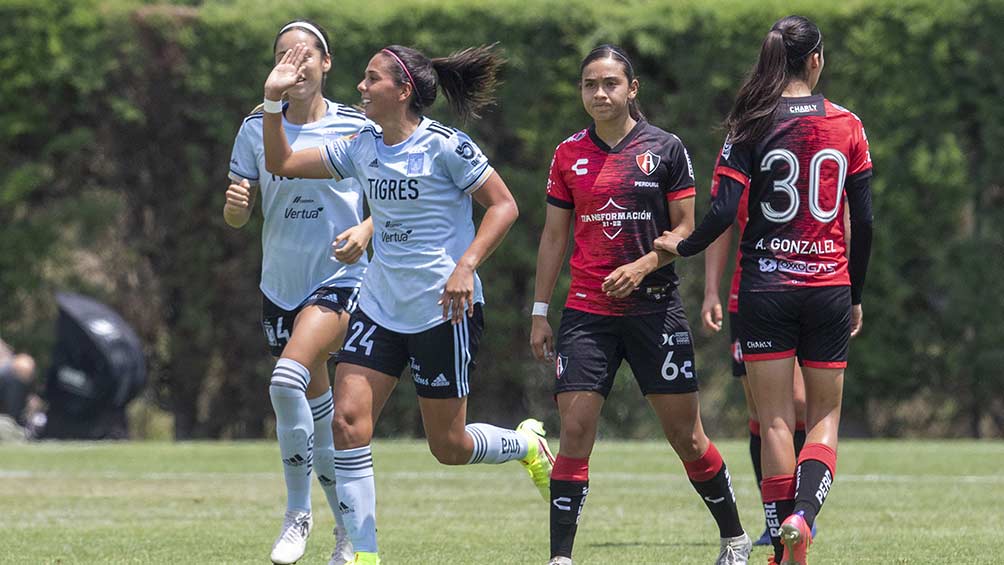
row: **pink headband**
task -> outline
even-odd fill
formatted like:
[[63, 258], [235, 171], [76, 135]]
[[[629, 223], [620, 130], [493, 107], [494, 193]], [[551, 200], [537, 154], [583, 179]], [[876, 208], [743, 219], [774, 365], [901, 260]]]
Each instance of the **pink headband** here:
[[404, 63], [395, 53], [388, 49], [384, 48], [382, 52], [386, 53], [393, 57], [405, 72], [414, 90], [417, 98], [417, 86], [411, 74], [408, 69]]

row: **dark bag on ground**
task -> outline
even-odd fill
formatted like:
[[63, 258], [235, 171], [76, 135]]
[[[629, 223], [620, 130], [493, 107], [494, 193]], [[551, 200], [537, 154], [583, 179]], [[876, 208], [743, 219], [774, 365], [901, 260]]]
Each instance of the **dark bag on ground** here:
[[142, 389], [146, 382], [146, 365], [140, 341], [134, 331], [120, 316], [105, 305], [86, 297], [70, 293], [56, 293], [59, 315], [57, 326], [57, 338], [46, 383], [46, 395], [49, 405], [48, 422], [42, 437], [50, 439], [124, 439], [129, 436], [125, 407]]

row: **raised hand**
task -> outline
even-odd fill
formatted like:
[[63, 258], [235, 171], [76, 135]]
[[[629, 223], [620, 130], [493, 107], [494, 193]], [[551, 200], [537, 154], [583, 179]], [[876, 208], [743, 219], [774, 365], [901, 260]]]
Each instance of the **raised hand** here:
[[307, 52], [307, 46], [303, 43], [298, 43], [293, 48], [286, 51], [271, 72], [264, 85], [265, 98], [272, 100], [279, 100], [288, 89], [305, 80], [304, 73], [304, 62]]

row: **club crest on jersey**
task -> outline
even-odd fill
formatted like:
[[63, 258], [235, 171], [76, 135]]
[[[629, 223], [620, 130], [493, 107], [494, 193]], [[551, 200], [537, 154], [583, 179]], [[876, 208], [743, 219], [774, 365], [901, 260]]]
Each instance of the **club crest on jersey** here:
[[407, 174], [409, 176], [422, 174], [424, 167], [424, 154], [420, 153], [417, 153], [409, 155], [407, 163]]
[[641, 171], [650, 176], [658, 167], [661, 161], [661, 157], [649, 151], [635, 156], [636, 163]]

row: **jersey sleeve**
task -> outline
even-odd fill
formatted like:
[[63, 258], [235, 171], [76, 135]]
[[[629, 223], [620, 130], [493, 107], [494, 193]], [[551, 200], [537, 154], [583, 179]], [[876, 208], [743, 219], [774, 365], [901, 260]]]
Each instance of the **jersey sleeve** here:
[[696, 196], [695, 181], [692, 162], [682, 141], [677, 138], [669, 146], [667, 152], [663, 159], [668, 171], [668, 178], [664, 190], [667, 200], [672, 201]]
[[352, 157], [353, 153], [361, 139], [360, 134], [346, 135], [326, 144], [320, 148], [323, 163], [333, 178], [340, 180], [352, 178], [357, 174]]
[[563, 209], [574, 209], [574, 201], [571, 191], [564, 180], [559, 163], [559, 149], [556, 149], [550, 167], [546, 190], [547, 194], [547, 203]]
[[872, 165], [867, 137], [862, 123], [856, 119], [852, 135], [851, 155], [849, 157], [849, 163], [848, 176], [851, 177], [862, 173], [871, 171]]
[[235, 182], [247, 179], [251, 185], [258, 185], [260, 175], [257, 156], [255, 149], [262, 139], [260, 131], [252, 125], [256, 119], [260, 122], [260, 117], [252, 116], [244, 121], [236, 136], [230, 159], [228, 177]]
[[726, 138], [713, 174], [714, 178], [713, 182], [716, 187], [721, 176], [728, 177], [738, 182], [748, 189], [751, 178], [753, 154], [753, 144], [732, 145], [730, 138]]
[[457, 187], [466, 194], [470, 194], [476, 191], [484, 184], [494, 171], [487, 158], [476, 144], [463, 132], [457, 131], [446, 140], [441, 155], [449, 175]]

